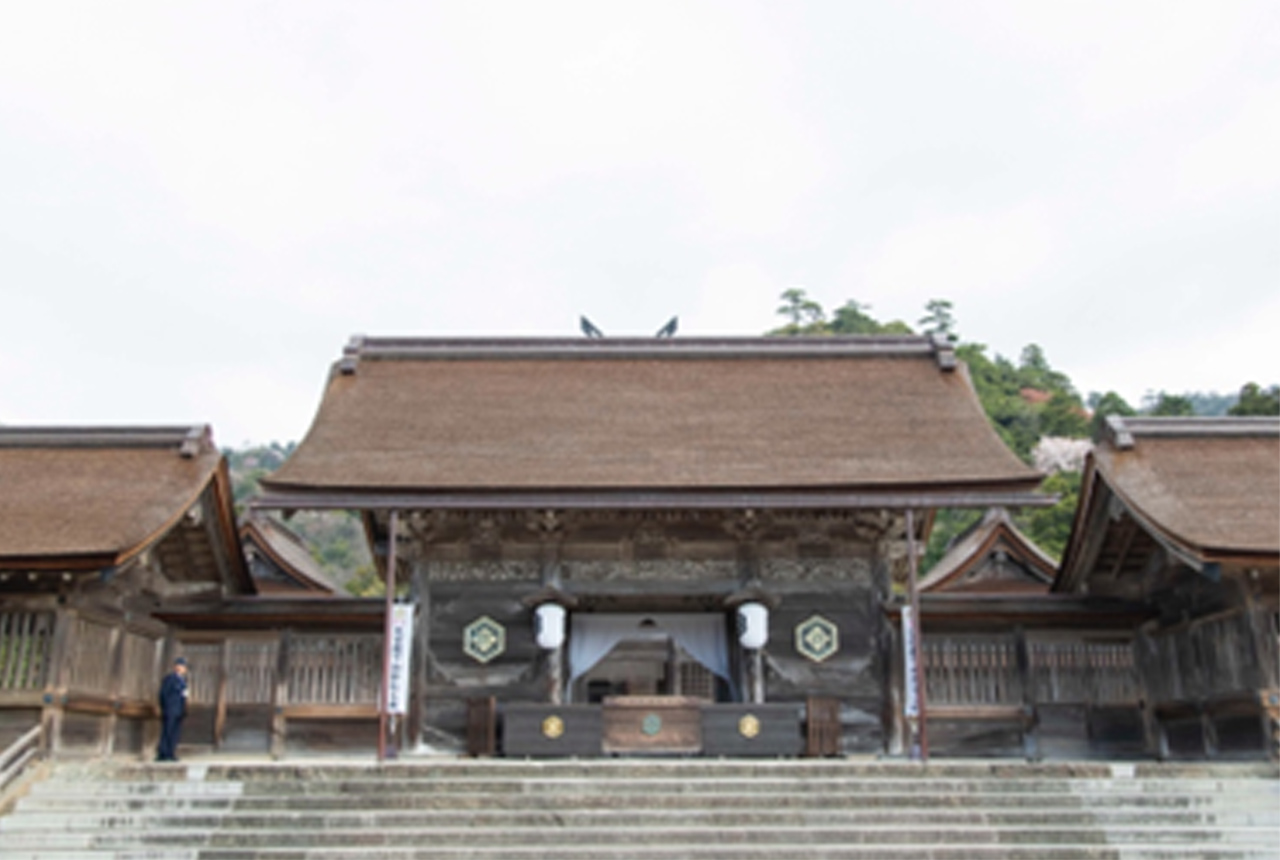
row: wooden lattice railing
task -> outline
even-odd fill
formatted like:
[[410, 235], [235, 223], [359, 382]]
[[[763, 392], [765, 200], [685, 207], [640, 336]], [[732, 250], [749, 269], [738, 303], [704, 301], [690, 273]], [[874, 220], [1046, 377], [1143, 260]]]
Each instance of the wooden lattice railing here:
[[921, 645], [928, 707], [1021, 705], [1023, 700], [1022, 685], [1016, 657], [1016, 642], [1012, 636], [991, 637], [969, 636], [927, 636]]
[[1040, 703], [1067, 704], [1125, 705], [1136, 703], [1140, 696], [1132, 643], [1127, 641], [1113, 642], [1062, 641], [1029, 643], [1029, 661], [1035, 701]]
[[50, 654], [55, 624], [54, 612], [30, 611], [0, 611], [0, 691], [12, 692], [41, 690], [48, 681]]

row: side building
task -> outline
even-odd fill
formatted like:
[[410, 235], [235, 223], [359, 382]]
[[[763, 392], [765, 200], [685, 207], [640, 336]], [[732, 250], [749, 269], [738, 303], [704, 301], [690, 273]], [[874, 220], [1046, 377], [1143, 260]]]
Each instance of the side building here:
[[1149, 616], [1135, 632], [1134, 657], [1141, 684], [1147, 751], [1160, 757], [1218, 757], [1276, 755], [1280, 717], [1280, 599], [1280, 418], [1112, 418], [1087, 462], [1073, 530], [1054, 589], [1056, 594], [1118, 599], [1146, 606]]
[[237, 540], [226, 461], [212, 444], [209, 427], [184, 428], [0, 428], [0, 748], [40, 725], [47, 750], [55, 754], [145, 753], [155, 741], [156, 689], [168, 658], [178, 652], [169, 627], [156, 616], [160, 607], [203, 603], [254, 592]]

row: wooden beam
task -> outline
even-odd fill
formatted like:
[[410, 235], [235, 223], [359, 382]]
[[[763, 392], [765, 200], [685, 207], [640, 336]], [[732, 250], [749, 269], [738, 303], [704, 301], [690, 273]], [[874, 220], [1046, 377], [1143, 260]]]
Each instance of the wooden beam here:
[[1034, 492], [1034, 482], [1019, 480], [998, 486], [904, 488], [885, 492], [812, 489], [696, 491], [669, 490], [599, 491], [530, 491], [520, 490], [465, 492], [369, 492], [281, 488], [270, 490], [250, 502], [252, 510], [310, 510], [402, 511], [432, 509], [461, 510], [518, 510], [551, 508], [580, 510], [709, 509], [883, 509], [924, 508], [1051, 507], [1059, 498]]

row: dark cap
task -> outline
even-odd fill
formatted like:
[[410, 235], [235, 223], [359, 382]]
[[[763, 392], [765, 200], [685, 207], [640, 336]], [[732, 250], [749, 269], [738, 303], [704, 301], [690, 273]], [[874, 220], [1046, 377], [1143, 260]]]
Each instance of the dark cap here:
[[180, 665], [185, 666], [187, 665], [187, 661], [185, 657], [177, 657], [174, 661], [174, 665]]

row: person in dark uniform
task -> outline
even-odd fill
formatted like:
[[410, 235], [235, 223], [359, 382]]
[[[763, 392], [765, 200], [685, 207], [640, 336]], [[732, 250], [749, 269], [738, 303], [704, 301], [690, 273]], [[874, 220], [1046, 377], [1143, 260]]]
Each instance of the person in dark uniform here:
[[165, 676], [160, 687], [159, 700], [162, 723], [162, 730], [157, 752], [157, 761], [166, 762], [177, 761], [176, 751], [180, 738], [182, 722], [186, 714], [186, 704], [188, 696], [187, 662], [180, 656], [174, 662], [172, 671]]

